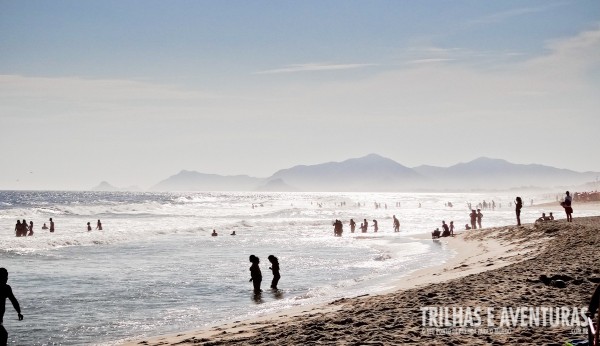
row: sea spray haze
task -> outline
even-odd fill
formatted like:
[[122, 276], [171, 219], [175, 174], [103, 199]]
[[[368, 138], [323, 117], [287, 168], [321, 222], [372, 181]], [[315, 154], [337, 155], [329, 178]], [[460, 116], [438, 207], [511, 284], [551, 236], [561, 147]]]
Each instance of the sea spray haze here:
[[[25, 322], [16, 322], [8, 311], [5, 319], [10, 341], [21, 345], [115, 343], [131, 337], [191, 329], [227, 319], [261, 314], [294, 306], [328, 301], [338, 297], [378, 292], [390, 287], [391, 282], [416, 269], [442, 262], [451, 255], [442, 243], [415, 239], [414, 235], [439, 227], [442, 220], [454, 220], [459, 230], [467, 221], [466, 203], [493, 199], [503, 207], [484, 212], [483, 226], [514, 224], [514, 213], [507, 205], [515, 197], [507, 194], [489, 195], [469, 194], [331, 193], [176, 193], [0, 191], [0, 265], [9, 269], [10, 283], [22, 306]], [[252, 295], [248, 257], [252, 253], [261, 259], [264, 292], [258, 299]], [[281, 264], [280, 292], [276, 294], [268, 289], [271, 278], [267, 256], [271, 254], [277, 255]], [[357, 222], [378, 220], [380, 231], [375, 235], [371, 226], [367, 234], [351, 233], [348, 224], [350, 217]], [[13, 234], [17, 218], [34, 222], [34, 236], [17, 238]], [[543, 210], [526, 204], [522, 218], [531, 221]], [[333, 238], [332, 221], [341, 219], [345, 225], [343, 236]], [[52, 234], [40, 228], [51, 216], [56, 222], [56, 232]], [[100, 218], [104, 230], [87, 232], [87, 221], [94, 225]], [[400, 219], [402, 232], [393, 234], [392, 214]], [[219, 232], [218, 238], [209, 236], [213, 228]], [[454, 208], [445, 207], [445, 202], [453, 202]]]

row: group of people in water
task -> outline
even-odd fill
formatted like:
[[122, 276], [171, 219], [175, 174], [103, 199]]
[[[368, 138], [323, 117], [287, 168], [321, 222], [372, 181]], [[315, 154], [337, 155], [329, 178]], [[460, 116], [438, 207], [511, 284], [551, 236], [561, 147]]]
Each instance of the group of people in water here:
[[[15, 233], [16, 237], [33, 236], [34, 232], [34, 226], [33, 221], [29, 221], [29, 225], [25, 219], [21, 220], [17, 220], [15, 227]], [[45, 230], [49, 229], [51, 231], [49, 232], [54, 232], [54, 223], [52, 218], [49, 219], [50, 227], [47, 226], [45, 222], [43, 226], [42, 225], [42, 229]]]
[[[34, 226], [33, 221], [30, 221], [28, 225], [27, 222], [25, 219], [21, 220], [17, 220], [15, 227], [15, 231], [16, 237], [32, 236], [34, 233]], [[55, 224], [53, 218], [49, 218], [49, 227], [45, 222], [41, 228], [43, 230], [49, 230], [50, 234], [55, 232]], [[102, 225], [101, 220], [97, 219], [96, 230], [102, 230]], [[92, 227], [90, 222], [87, 222], [87, 231], [92, 231]]]
[[[259, 266], [260, 260], [256, 255], [250, 255], [248, 260], [252, 263], [250, 267], [250, 273], [251, 277], [249, 281], [253, 283], [253, 290], [255, 295], [259, 295], [262, 291], [261, 286], [262, 278], [262, 274]], [[272, 266], [268, 268], [273, 272], [273, 277], [270, 288], [273, 290], [278, 290], [277, 286], [280, 279], [280, 271], [279, 262], [278, 258], [273, 255], [269, 255], [268, 259]]]
[[[336, 219], [333, 224], [334, 228], [334, 236], [341, 237], [343, 233], [343, 224], [341, 220]], [[400, 232], [400, 221], [393, 214], [393, 226], [394, 232]], [[360, 226], [361, 233], [367, 233], [369, 225], [367, 219], [363, 219], [363, 221]], [[355, 233], [356, 227], [356, 222], [352, 219], [350, 219], [349, 224], [351, 233]], [[379, 229], [378, 220], [372, 220], [373, 232], [377, 233]]]

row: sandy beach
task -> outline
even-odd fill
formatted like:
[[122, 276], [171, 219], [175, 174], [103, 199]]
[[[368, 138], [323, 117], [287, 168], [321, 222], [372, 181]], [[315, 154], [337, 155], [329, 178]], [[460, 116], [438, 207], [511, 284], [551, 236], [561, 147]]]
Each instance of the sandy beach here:
[[[340, 299], [325, 305], [298, 309], [245, 321], [236, 321], [210, 328], [137, 340], [127, 345], [234, 345], [293, 345], [316, 344], [367, 345], [417, 344], [428, 345], [496, 345], [535, 344], [562, 345], [568, 340], [586, 340], [585, 328], [577, 328], [577, 310], [588, 306], [590, 297], [600, 280], [600, 270], [597, 265], [600, 255], [597, 247], [600, 242], [600, 217], [577, 218], [571, 223], [562, 220], [521, 226], [510, 226], [463, 232], [452, 238], [440, 239], [458, 254], [447, 262], [435, 267], [421, 270], [399, 279], [392, 292], [384, 294]], [[530, 323], [522, 315], [520, 319], [509, 323], [501, 318], [503, 312], [536, 307], [570, 307], [569, 323]], [[432, 316], [432, 311], [442, 314], [444, 308], [460, 307], [463, 321], [449, 321]], [[475, 312], [477, 308], [481, 323], [467, 324], [467, 310]]]

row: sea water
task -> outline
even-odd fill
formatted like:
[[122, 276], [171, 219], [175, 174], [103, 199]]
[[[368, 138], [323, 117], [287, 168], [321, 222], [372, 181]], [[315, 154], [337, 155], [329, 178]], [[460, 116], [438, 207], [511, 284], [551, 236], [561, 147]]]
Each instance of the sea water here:
[[[507, 194], [305, 193], [179, 193], [0, 191], [0, 266], [9, 269], [9, 283], [20, 303], [25, 319], [20, 322], [8, 301], [4, 322], [11, 343], [19, 345], [43, 345], [116, 344], [134, 338], [193, 329], [233, 319], [240, 319], [345, 297], [382, 292], [414, 270], [443, 263], [453, 254], [444, 243], [415, 236], [441, 227], [441, 221], [454, 221], [457, 230], [462, 230], [469, 221], [467, 204], [495, 200], [496, 210], [484, 210], [483, 225], [489, 227], [515, 223], [514, 211], [508, 205], [515, 197]], [[263, 278], [261, 295], [255, 296], [251, 290], [248, 256], [253, 254], [259, 257]], [[269, 290], [272, 277], [267, 256], [272, 254], [279, 258], [281, 272], [280, 291]], [[30, 237], [15, 237], [14, 227], [17, 219], [34, 222], [34, 235]], [[532, 222], [544, 209], [525, 206], [522, 215], [523, 222]], [[344, 223], [343, 237], [334, 237], [332, 224], [338, 218]], [[392, 214], [401, 221], [401, 233], [393, 233]], [[41, 229], [43, 223], [49, 224], [49, 217], [54, 219], [56, 232]], [[359, 227], [363, 219], [368, 219], [369, 233], [361, 233]], [[351, 233], [348, 223], [351, 217], [357, 222], [357, 233]], [[379, 220], [379, 233], [373, 233], [372, 220]], [[95, 230], [98, 218], [102, 222], [103, 230]], [[553, 201], [553, 196], [535, 197], [537, 203], [541, 197]], [[93, 231], [87, 232], [87, 222], [91, 223]], [[217, 237], [210, 236], [213, 229], [219, 233]]]

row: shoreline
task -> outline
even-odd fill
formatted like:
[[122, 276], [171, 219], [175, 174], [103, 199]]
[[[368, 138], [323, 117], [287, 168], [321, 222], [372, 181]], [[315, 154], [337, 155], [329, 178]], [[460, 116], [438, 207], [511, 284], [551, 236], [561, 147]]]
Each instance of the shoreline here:
[[[481, 239], [474, 236], [475, 232], [465, 231], [455, 232], [455, 237], [442, 238], [433, 240], [448, 246], [448, 250], [455, 252], [453, 256], [443, 263], [411, 272], [393, 281], [391, 288], [372, 295], [368, 294], [354, 297], [346, 297], [326, 303], [319, 303], [289, 308], [279, 312], [237, 320], [231, 320], [188, 331], [139, 338], [123, 343], [123, 345], [180, 345], [204, 343], [209, 344], [237, 344], [239, 338], [251, 337], [257, 333], [263, 328], [290, 323], [296, 323], [297, 320], [307, 319], [338, 312], [345, 303], [358, 303], [366, 299], [377, 298], [407, 290], [425, 288], [429, 286], [503, 267], [515, 263], [515, 255], [521, 260], [528, 258], [524, 255], [534, 249], [524, 249], [516, 244], [504, 242], [498, 239], [492, 238]], [[413, 240], [430, 240], [430, 234], [425, 233], [420, 235], [410, 236]], [[488, 229], [492, 230], [503, 229], [509, 226]], [[517, 255], [511, 254], [517, 251]]]

